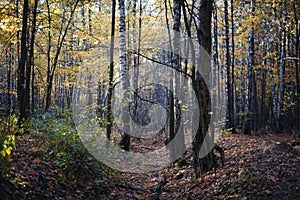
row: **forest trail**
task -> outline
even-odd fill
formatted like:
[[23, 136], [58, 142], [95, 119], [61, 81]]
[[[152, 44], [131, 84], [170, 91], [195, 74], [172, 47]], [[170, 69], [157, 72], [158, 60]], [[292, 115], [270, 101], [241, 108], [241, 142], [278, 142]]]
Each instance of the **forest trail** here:
[[224, 165], [195, 179], [192, 166], [190, 152], [186, 153], [181, 159], [170, 167], [159, 171], [146, 174], [139, 174], [119, 173], [104, 167], [93, 159], [88, 163], [79, 163], [76, 169], [66, 166], [61, 163], [55, 163], [52, 151], [43, 149], [43, 144], [47, 139], [45, 134], [17, 136], [17, 147], [13, 154], [11, 166], [7, 174], [14, 183], [6, 181], [0, 183], [1, 199], [131, 199], [231, 199], [300, 199], [300, 152], [294, 148], [295, 141], [292, 136], [272, 134], [257, 136], [251, 136], [236, 134], [225, 134], [220, 137], [218, 144], [224, 148], [226, 157]]

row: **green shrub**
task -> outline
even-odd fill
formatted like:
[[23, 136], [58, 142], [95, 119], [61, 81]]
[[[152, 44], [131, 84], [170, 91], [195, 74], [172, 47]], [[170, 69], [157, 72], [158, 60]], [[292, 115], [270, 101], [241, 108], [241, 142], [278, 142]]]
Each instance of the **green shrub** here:
[[87, 151], [81, 142], [80, 138], [76, 131], [75, 126], [73, 122], [72, 116], [72, 112], [68, 109], [63, 110], [61, 109], [52, 110], [36, 118], [31, 121], [31, 125], [33, 129], [37, 132], [41, 132], [46, 135], [48, 140], [46, 144], [51, 155], [53, 155], [53, 160], [57, 166], [63, 168], [67, 168], [73, 172], [79, 170], [82, 166], [83, 163], [85, 163], [91, 159]]
[[15, 133], [18, 128], [17, 123], [17, 117], [14, 115], [12, 115], [8, 118], [0, 118], [0, 171], [2, 172], [6, 171], [3, 169], [6, 169], [8, 166], [11, 156], [12, 152], [15, 147]]

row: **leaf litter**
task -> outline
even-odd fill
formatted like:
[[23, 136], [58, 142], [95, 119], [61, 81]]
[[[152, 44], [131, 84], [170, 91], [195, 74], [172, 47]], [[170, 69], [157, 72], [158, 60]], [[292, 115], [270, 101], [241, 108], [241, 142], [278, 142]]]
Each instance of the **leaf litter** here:
[[79, 169], [73, 170], [67, 166], [54, 162], [52, 150], [45, 149], [46, 135], [35, 135], [29, 139], [25, 136], [17, 136], [17, 146], [12, 155], [12, 161], [9, 169], [5, 173], [5, 178], [0, 182], [1, 199], [120, 199], [147, 199], [151, 200], [158, 199], [240, 199], [244, 200], [253, 199], [300, 199], [300, 152], [293, 145], [293, 137], [286, 134], [271, 134], [256, 136], [252, 136], [237, 134], [224, 134], [219, 139], [218, 144], [224, 148], [225, 154], [225, 162], [217, 168], [203, 174], [200, 178], [195, 178], [192, 165], [191, 149], [187, 151], [180, 159], [169, 167], [162, 170], [144, 174], [122, 173], [104, 166], [93, 158], [79, 165]]

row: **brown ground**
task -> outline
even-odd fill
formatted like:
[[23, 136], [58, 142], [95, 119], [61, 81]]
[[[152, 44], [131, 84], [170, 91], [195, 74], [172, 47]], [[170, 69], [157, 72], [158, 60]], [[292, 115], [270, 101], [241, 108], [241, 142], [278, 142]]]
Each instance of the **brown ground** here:
[[0, 199], [118, 199], [155, 199], [154, 197], [161, 199], [278, 199], [300, 199], [300, 156], [299, 147], [294, 147], [295, 141], [292, 136], [271, 134], [260, 136], [253, 136], [225, 134], [219, 140], [218, 144], [224, 148], [226, 159], [224, 165], [195, 179], [191, 163], [191, 157], [189, 152], [169, 168], [164, 169], [157, 172], [142, 174], [116, 173], [93, 160], [89, 163], [85, 163], [74, 169], [70, 167], [60, 167], [59, 163], [53, 163], [53, 156], [50, 150], [43, 150], [44, 137], [37, 135], [33, 137], [23, 136], [17, 136], [17, 147], [13, 154], [10, 170], [6, 172], [7, 179], [0, 181]]

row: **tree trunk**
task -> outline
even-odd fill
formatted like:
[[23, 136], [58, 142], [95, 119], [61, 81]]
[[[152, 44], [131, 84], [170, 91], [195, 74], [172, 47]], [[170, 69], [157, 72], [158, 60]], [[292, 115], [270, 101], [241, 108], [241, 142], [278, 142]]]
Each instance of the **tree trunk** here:
[[[210, 117], [209, 113], [210, 109], [210, 99], [209, 92], [203, 79], [199, 73], [193, 72], [194, 76], [192, 82], [193, 88], [198, 99], [199, 103], [200, 116], [198, 129], [192, 144], [193, 155], [193, 159], [194, 163], [193, 164], [196, 176], [198, 178], [201, 174], [210, 170], [216, 165], [214, 153], [212, 149], [205, 157], [201, 158], [199, 152], [203, 144], [204, 139], [206, 135], [209, 123]], [[211, 0], [201, 0], [200, 5], [199, 20], [200, 18], [200, 26], [197, 27], [197, 37], [200, 44], [207, 51], [210, 56], [211, 54], [211, 46], [212, 44], [211, 29], [212, 5], [213, 1]]]
[[236, 116], [237, 110], [237, 104], [236, 85], [236, 81], [234, 73], [235, 73], [235, 69], [234, 71], [235, 65], [235, 41], [234, 36], [235, 31], [234, 26], [235, 26], [234, 21], [234, 11], [233, 6], [234, 2], [235, 1], [231, 0], [231, 23], [232, 29], [231, 27], [232, 51], [231, 70], [232, 89], [231, 87], [232, 94], [232, 100], [231, 98], [232, 104], [232, 121], [231, 119], [232, 127], [232, 133], [235, 133], [236, 122], [237, 120]]
[[89, 29], [89, 36], [90, 36], [94, 35], [92, 33], [93, 28], [92, 30], [92, 12], [91, 5], [91, 1], [89, 0], [88, 16], [88, 20], [89, 24], [88, 23]]
[[280, 128], [280, 121], [283, 107], [284, 93], [284, 89], [285, 83], [284, 79], [285, 71], [285, 63], [286, 47], [286, 32], [285, 27], [286, 11], [284, 8], [283, 15], [283, 21], [281, 24], [282, 43], [281, 47], [280, 64], [280, 69], [279, 76], [280, 80], [279, 85], [278, 99], [277, 110], [277, 129]]
[[[38, 0], [35, 0], [34, 2], [33, 15], [32, 25], [31, 36], [30, 46], [29, 59], [28, 70], [26, 76], [27, 77], [28, 77], [32, 76], [31, 83], [31, 111], [33, 114], [34, 110], [34, 46], [36, 30], [37, 12]], [[26, 91], [28, 96], [26, 98], [29, 103], [30, 100], [30, 96], [29, 98], [30, 92], [30, 79], [29, 77], [26, 81]], [[31, 71], [32, 69], [32, 73], [31, 75]]]
[[296, 101], [296, 105], [298, 105], [296, 108], [297, 112], [296, 125], [297, 123], [296, 127], [299, 131], [300, 125], [300, 121], [299, 123], [300, 115], [300, 89], [299, 72], [299, 66], [300, 52], [299, 47], [300, 49], [300, 33], [298, 19], [296, 5], [296, 1], [294, 1], [293, 7], [294, 17], [296, 32], [296, 45], [295, 43], [296, 50], [295, 54], [296, 54], [295, 64], [295, 68], [296, 84], [297, 97]]
[[258, 117], [258, 112], [257, 95], [257, 89], [256, 78], [256, 74], [254, 70], [252, 70], [252, 78], [251, 82], [252, 87], [251, 100], [251, 109], [249, 110], [252, 110], [251, 129], [251, 130], [256, 131], [257, 131]]
[[28, 112], [27, 114], [28, 107], [28, 103], [26, 100], [25, 95], [26, 97], [25, 91], [26, 93], [25, 86], [26, 82], [25, 84], [26, 79], [25, 74], [25, 69], [27, 61], [27, 44], [26, 46], [27, 40], [27, 30], [28, 10], [28, 0], [24, 0], [23, 10], [22, 21], [21, 42], [21, 58], [19, 63], [18, 74], [18, 81], [17, 94], [18, 96], [19, 114], [18, 124], [21, 125], [23, 121], [27, 119], [28, 117]]
[[267, 41], [267, 56], [268, 54], [267, 60], [269, 75], [271, 91], [271, 108], [272, 106], [271, 113], [271, 119], [276, 120], [271, 122], [273, 123], [276, 123], [277, 113], [276, 104], [275, 87], [273, 72], [273, 64], [270, 54], [271, 54], [270, 49], [269, 41]]
[[112, 12], [111, 27], [111, 31], [110, 50], [110, 58], [109, 77], [109, 84], [107, 96], [107, 120], [106, 135], [109, 140], [110, 140], [111, 135], [112, 121], [113, 123], [112, 114], [112, 104], [111, 106], [112, 100], [113, 85], [114, 67], [114, 62], [113, 58], [114, 48], [114, 43], [115, 25], [115, 18], [116, 4], [116, 0], [112, 0]]
[[[120, 14], [119, 19], [119, 27], [120, 31], [119, 36], [120, 48], [119, 46], [120, 58], [120, 69], [122, 93], [121, 95], [122, 99], [129, 99], [129, 94], [127, 90], [127, 87], [128, 89], [130, 84], [129, 82], [127, 66], [126, 53], [126, 30], [125, 9], [125, 4], [124, 0], [119, 0], [119, 10]], [[130, 118], [129, 111], [129, 105], [124, 105], [128, 103], [126, 102], [122, 104], [122, 129], [120, 145], [124, 150], [129, 151], [130, 145], [130, 135], [126, 133], [128, 132], [126, 131], [130, 131], [130, 126], [129, 122]]]
[[[74, 6], [70, 8], [70, 16], [64, 29], [64, 23], [62, 23], [60, 29], [60, 33], [61, 33], [58, 40], [57, 47], [54, 58], [53, 59], [53, 65], [51, 62], [51, 47], [52, 43], [51, 36], [51, 17], [50, 6], [48, 0], [46, 0], [47, 5], [48, 19], [48, 23], [49, 27], [48, 32], [48, 42], [47, 59], [48, 57], [47, 65], [48, 63], [47, 72], [47, 78], [46, 97], [46, 101], [45, 110], [46, 112], [49, 108], [51, 104], [51, 100], [52, 90], [53, 80], [56, 68], [58, 64], [58, 61], [62, 46], [64, 42], [72, 20], [76, 9], [79, 2], [79, 0], [74, 1]], [[65, 21], [64, 17], [62, 20]], [[62, 11], [65, 12], [67, 11]]]
[[266, 122], [266, 111], [265, 107], [266, 107], [265, 103], [266, 93], [266, 70], [263, 69], [262, 71], [261, 80], [261, 103], [260, 120], [260, 128], [263, 128]]
[[230, 59], [230, 55], [229, 36], [229, 28], [228, 9], [228, 4], [227, 0], [224, 0], [224, 4], [225, 24], [225, 31], [226, 59], [226, 81], [227, 99], [227, 103], [226, 122], [226, 128], [229, 129], [233, 127], [233, 103], [232, 98], [233, 100], [232, 90], [232, 86], [230, 64], [231, 60]]
[[[245, 62], [244, 58], [242, 56], [241, 61], [240, 77], [239, 92], [239, 114], [240, 112], [239, 120], [239, 124], [242, 128], [244, 124], [244, 119], [245, 119], [244, 115], [245, 111], [244, 90], [245, 86], [244, 88], [244, 79], [245, 81], [244, 76], [245, 76], [244, 73], [244, 69], [243, 69]], [[244, 48], [242, 44], [242, 46], [242, 51]]]
[[8, 118], [11, 114], [11, 110], [12, 106], [11, 108], [12, 103], [11, 98], [11, 77], [12, 61], [12, 43], [10, 43], [9, 46], [8, 60], [7, 75], [7, 89], [8, 99], [8, 103], [7, 116]]
[[[251, 26], [249, 34], [249, 42], [248, 55], [247, 74], [246, 103], [246, 117], [244, 131], [245, 134], [251, 134], [252, 127], [253, 123], [253, 112], [255, 108], [254, 108], [251, 106], [253, 101], [252, 96], [253, 98], [253, 85], [254, 83], [253, 76], [254, 54], [254, 30], [253, 23], [251, 23]], [[255, 7], [254, 0], [251, 0], [251, 10], [253, 16], [255, 9]]]
[[[174, 126], [170, 131], [170, 141], [178, 134], [178, 140], [176, 140], [176, 143], [173, 148], [170, 149], [170, 159], [172, 160], [179, 155], [180, 155], [180, 152], [183, 152], [185, 148], [185, 144], [183, 132], [183, 124], [180, 124], [181, 115], [180, 108], [180, 104], [177, 100], [176, 96], [181, 96], [180, 77], [178, 73], [174, 74], [175, 81], [175, 85], [173, 87], [173, 78], [171, 78], [171, 89], [171, 93], [173, 92], [173, 90], [175, 94], [175, 98], [172, 94], [171, 95], [170, 102], [170, 119], [173, 118], [170, 122], [174, 120]], [[180, 57], [180, 46], [179, 39], [180, 35], [180, 30], [181, 22], [180, 24], [181, 16], [181, 10], [182, 6], [180, 0], [174, 0], [173, 3], [173, 8], [174, 12], [173, 19], [174, 22], [173, 27], [174, 32], [173, 43], [173, 47], [172, 64], [175, 69], [181, 70]], [[170, 123], [170, 127], [171, 129], [171, 125]], [[181, 130], [178, 129], [180, 128]]]

